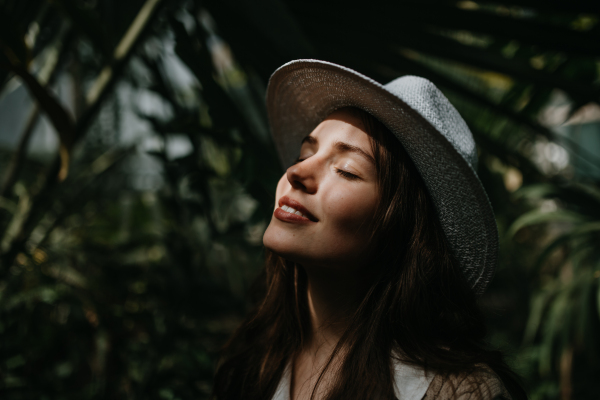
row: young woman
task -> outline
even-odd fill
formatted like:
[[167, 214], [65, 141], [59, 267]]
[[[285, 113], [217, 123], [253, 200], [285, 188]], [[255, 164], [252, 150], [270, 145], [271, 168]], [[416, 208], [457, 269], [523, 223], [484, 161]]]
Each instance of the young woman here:
[[228, 343], [215, 379], [214, 398], [219, 399], [293, 400], [318, 399], [522, 399], [527, 398], [499, 353], [485, 349], [485, 328], [475, 297], [483, 292], [493, 275], [497, 254], [497, 231], [491, 207], [476, 174], [476, 148], [471, 134], [456, 110], [431, 82], [418, 77], [403, 77], [383, 86], [347, 68], [316, 60], [298, 60], [284, 65], [272, 75], [266, 97], [272, 131], [282, 161], [288, 169], [277, 185], [275, 211], [263, 239], [267, 252], [266, 268], [260, 279], [262, 292], [257, 305]]

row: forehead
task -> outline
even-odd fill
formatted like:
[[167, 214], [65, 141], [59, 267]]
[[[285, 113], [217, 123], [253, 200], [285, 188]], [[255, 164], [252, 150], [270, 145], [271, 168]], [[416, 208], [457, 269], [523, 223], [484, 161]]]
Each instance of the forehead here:
[[336, 111], [329, 116], [316, 127], [310, 135], [318, 140], [322, 144], [326, 142], [334, 143], [339, 141], [360, 147], [366, 152], [372, 154], [370, 138], [366, 131], [363, 123], [360, 118], [353, 115], [347, 112], [341, 111]]

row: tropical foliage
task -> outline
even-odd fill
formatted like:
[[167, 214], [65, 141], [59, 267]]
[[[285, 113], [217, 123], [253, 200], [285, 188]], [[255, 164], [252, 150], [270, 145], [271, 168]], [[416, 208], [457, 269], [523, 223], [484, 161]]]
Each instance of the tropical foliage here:
[[[599, 390], [595, 377], [600, 373], [600, 232], [600, 149], [584, 145], [563, 129], [553, 129], [600, 99], [600, 5], [593, 2], [524, 0], [496, 3], [480, 1], [324, 2], [259, 1], [107, 0], [0, 0], [0, 119], [17, 91], [26, 88], [31, 100], [17, 130], [0, 133], [13, 141], [0, 152], [0, 392], [2, 398], [208, 398], [218, 350], [246, 310], [248, 291], [261, 263], [261, 235], [272, 209], [274, 184], [282, 173], [269, 138], [263, 100], [268, 77], [280, 65], [295, 58], [317, 58], [340, 63], [384, 83], [403, 73], [423, 76], [437, 83], [469, 123], [480, 149], [479, 173], [495, 210], [502, 241], [499, 274], [481, 302], [489, 318], [492, 345], [506, 349], [534, 399], [592, 399]], [[49, 160], [35, 155], [29, 148], [46, 123], [59, 143]]]

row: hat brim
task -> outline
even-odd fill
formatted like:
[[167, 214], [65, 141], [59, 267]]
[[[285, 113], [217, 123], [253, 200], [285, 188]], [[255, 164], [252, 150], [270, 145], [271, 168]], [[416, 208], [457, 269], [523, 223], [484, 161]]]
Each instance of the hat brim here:
[[317, 60], [297, 60], [283, 65], [271, 76], [267, 90], [267, 110], [275, 144], [284, 168], [289, 167], [298, 156], [302, 139], [313, 131], [315, 127], [334, 111], [344, 107], [355, 107], [365, 110], [382, 122], [400, 141], [423, 178], [437, 211], [442, 227], [467, 280], [476, 294], [481, 294], [493, 277], [497, 262], [498, 244], [498, 234], [493, 212], [485, 191], [474, 170], [452, 144], [424, 118], [397, 96], [375, 81], [350, 69], [334, 64]]

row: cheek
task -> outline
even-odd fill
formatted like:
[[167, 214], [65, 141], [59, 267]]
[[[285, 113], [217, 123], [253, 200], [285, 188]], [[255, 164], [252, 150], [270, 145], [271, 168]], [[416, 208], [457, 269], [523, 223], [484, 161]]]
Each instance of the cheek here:
[[373, 187], [373, 190], [367, 189], [358, 192], [349, 190], [347, 191], [340, 191], [331, 195], [328, 203], [328, 209], [325, 215], [329, 215], [332, 223], [347, 233], [356, 232], [356, 229], [366, 228], [368, 223], [372, 218], [374, 214], [377, 202], [377, 196]]

